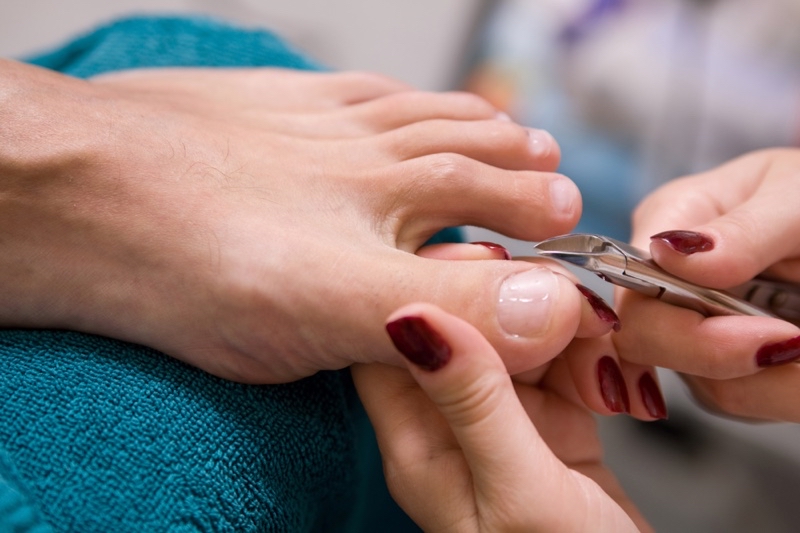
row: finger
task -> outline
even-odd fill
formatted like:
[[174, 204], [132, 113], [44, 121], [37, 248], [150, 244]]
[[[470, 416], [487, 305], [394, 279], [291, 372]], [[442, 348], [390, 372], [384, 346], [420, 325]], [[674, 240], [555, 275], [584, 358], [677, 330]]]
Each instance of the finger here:
[[[619, 358], [610, 335], [601, 338], [585, 340], [577, 339], [570, 344], [563, 354], [563, 358], [567, 363], [575, 390], [581, 399], [581, 403], [598, 414], [607, 415], [625, 413], [641, 420], [667, 419], [668, 412], [655, 370], [652, 366], [634, 364]], [[556, 390], [563, 394], [564, 385]]]
[[560, 158], [560, 150], [554, 138], [544, 130], [525, 128], [509, 121], [495, 120], [469, 121], [437, 120], [430, 120], [415, 123], [384, 134], [391, 160], [407, 160], [440, 153], [456, 153], [496, 167], [511, 170], [528, 170], [555, 171], [558, 166]]
[[536, 241], [554, 235], [569, 232], [577, 222], [581, 209], [580, 193], [574, 183], [562, 175], [544, 172], [503, 170], [457, 154], [443, 153], [406, 161], [386, 168], [379, 178], [380, 185], [394, 191], [387, 195], [385, 189], [380, 197], [389, 199], [404, 198], [403, 202], [392, 201], [385, 209], [392, 216], [386, 219], [400, 227], [393, 227], [401, 248], [415, 250], [440, 228], [464, 225], [484, 227], [513, 238]]
[[763, 164], [757, 159], [750, 156], [737, 159], [704, 173], [673, 180], [662, 186], [650, 194], [638, 205], [633, 214], [633, 229], [632, 242], [635, 246], [646, 248], [649, 244], [651, 235], [667, 230], [703, 224], [729, 211], [744, 202], [759, 186], [751, 177], [763, 173]]
[[661, 388], [658, 374], [652, 365], [641, 365], [621, 359], [619, 361], [623, 376], [629, 387], [629, 391], [631, 398], [631, 416], [643, 421], [664, 420], [668, 418], [668, 408]]
[[770, 368], [751, 376], [727, 380], [717, 380], [688, 376], [684, 376], [694, 395], [703, 406], [716, 413], [749, 420], [776, 421], [800, 423], [800, 406], [796, 401], [798, 386], [800, 386], [800, 364], [791, 364], [778, 367]]
[[800, 357], [800, 328], [778, 319], [755, 317], [731, 316], [706, 318], [693, 311], [679, 308], [625, 290], [620, 297], [619, 314], [626, 327], [613, 337], [620, 356], [631, 362], [673, 369], [679, 372], [716, 379], [727, 379], [751, 375], [763, 368], [789, 363]]
[[608, 303], [604, 300], [595, 292], [588, 287], [582, 284], [576, 284], [576, 287], [584, 298], [582, 309], [581, 327], [576, 333], [576, 337], [583, 338], [597, 337], [609, 333], [609, 329], [616, 331], [620, 331], [622, 326], [618, 316]]
[[543, 381], [535, 387], [521, 386], [516, 388], [518, 396], [528, 415], [544, 441], [559, 460], [571, 468], [585, 475], [597, 483], [605, 493], [621, 506], [639, 527], [641, 531], [651, 531], [650, 527], [623, 490], [613, 474], [603, 464], [602, 444], [596, 432], [596, 423], [578, 393], [565, 357], [560, 357], [553, 360]]
[[624, 377], [616, 351], [609, 337], [604, 337], [597, 339], [575, 339], [564, 352], [563, 357], [567, 363], [577, 392], [585, 405], [590, 409], [602, 415], [631, 414], [631, 393]]
[[796, 229], [800, 223], [800, 214], [787, 199], [800, 195], [800, 180], [794, 177], [800, 162], [800, 155], [788, 159], [777, 156], [786, 153], [776, 151], [743, 158], [685, 183], [676, 191], [666, 189], [669, 197], [678, 201], [673, 205], [660, 203], [660, 210], [645, 206], [638, 212], [636, 238], [643, 243], [645, 232], [649, 233], [651, 253], [658, 264], [678, 276], [705, 286], [727, 288], [749, 280], [773, 264], [800, 251], [800, 240], [796, 236]]
[[[539, 436], [518, 399], [509, 376], [495, 351], [472, 326], [430, 305], [416, 304], [399, 310], [389, 318], [387, 328], [395, 344], [409, 362], [408, 369], [448, 423], [468, 462], [478, 498], [489, 500], [477, 508], [487, 510], [487, 516], [478, 518], [485, 524], [500, 529], [518, 527], [547, 530], [572, 530], [588, 523], [587, 518], [604, 517], [599, 528], [614, 531], [621, 527], [636, 530], [628, 516], [588, 479], [571, 474], [552, 453]], [[557, 504], [566, 501], [577, 501], [574, 513], [563, 513]], [[492, 512], [493, 509], [513, 509], [513, 513]], [[587, 498], [587, 488], [599, 497]], [[533, 509], [530, 502], [538, 502]]]

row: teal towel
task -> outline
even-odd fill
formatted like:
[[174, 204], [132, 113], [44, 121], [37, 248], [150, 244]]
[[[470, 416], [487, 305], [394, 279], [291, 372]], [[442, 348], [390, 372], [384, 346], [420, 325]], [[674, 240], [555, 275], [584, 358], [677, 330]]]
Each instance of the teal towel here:
[[[374, 439], [347, 372], [324, 372], [294, 383], [277, 386], [249, 386], [221, 380], [147, 348], [92, 335], [60, 331], [0, 330], [0, 531], [98, 531], [407, 531], [414, 526], [388, 499], [382, 480]], [[158, 18], [138, 17], [111, 23], [52, 52], [29, 60], [33, 63], [79, 77], [126, 68], [160, 66], [277, 66], [307, 69], [319, 67], [267, 31], [243, 30], [208, 18]], [[451, 229], [437, 238], [451, 240], [460, 234]]]

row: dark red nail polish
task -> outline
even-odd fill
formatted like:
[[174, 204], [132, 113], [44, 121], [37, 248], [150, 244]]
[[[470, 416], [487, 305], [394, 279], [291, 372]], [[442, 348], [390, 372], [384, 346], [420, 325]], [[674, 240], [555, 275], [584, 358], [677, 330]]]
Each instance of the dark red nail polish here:
[[576, 286], [581, 293], [587, 300], [597, 315], [605, 322], [611, 323], [614, 331], [620, 331], [621, 327], [620, 319], [610, 306], [596, 293], [584, 285], [578, 284]]
[[630, 413], [630, 403], [627, 388], [621, 371], [615, 360], [609, 356], [604, 356], [598, 361], [597, 370], [601, 394], [606, 405], [612, 412], [619, 413]]
[[386, 329], [396, 348], [409, 360], [416, 365], [428, 371], [434, 371], [442, 367], [451, 359], [451, 348], [442, 337], [422, 317], [410, 316], [400, 318], [386, 324]]
[[509, 251], [503, 246], [495, 243], [484, 241], [479, 241], [477, 242], [472, 242], [471, 244], [483, 246], [495, 252], [502, 253], [504, 260], [511, 260], [512, 257]]
[[784, 341], [765, 345], [760, 348], [756, 355], [756, 362], [759, 367], [769, 367], [792, 362], [800, 359], [800, 336]]
[[698, 252], [711, 251], [714, 247], [714, 243], [710, 237], [700, 233], [689, 231], [676, 230], [674, 231], [667, 231], [651, 236], [651, 240], [659, 240], [665, 243], [677, 252], [686, 255], [690, 255]]
[[642, 398], [645, 408], [650, 416], [657, 419], [664, 419], [668, 418], [666, 405], [660, 389], [656, 381], [650, 373], [646, 372], [640, 377], [638, 385], [640, 394]]

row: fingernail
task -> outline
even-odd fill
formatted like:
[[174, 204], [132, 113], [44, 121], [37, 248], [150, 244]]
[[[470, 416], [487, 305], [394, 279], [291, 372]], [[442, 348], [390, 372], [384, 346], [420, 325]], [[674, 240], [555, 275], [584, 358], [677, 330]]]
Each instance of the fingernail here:
[[496, 119], [502, 121], [509, 122], [513, 122], [511, 118], [507, 113], [500, 111], [498, 111], [495, 116]]
[[549, 187], [551, 206], [555, 211], [565, 217], [569, 217], [573, 215], [579, 202], [580, 194], [576, 185], [571, 180], [561, 177], [551, 181]]
[[552, 303], [553, 299], [558, 298], [559, 289], [558, 280], [553, 272], [545, 268], [535, 268], [530, 270], [513, 275], [505, 280], [500, 289], [497, 314], [499, 323], [503, 330], [508, 334], [515, 337], [534, 337], [546, 330], [551, 318]]
[[503, 246], [498, 244], [486, 241], [478, 241], [476, 242], [472, 242], [471, 244], [483, 246], [496, 253], [502, 256], [503, 259], [508, 260], [512, 259], [510, 252]]
[[537, 158], [543, 158], [550, 154], [556, 141], [552, 135], [545, 130], [529, 128], [528, 130], [529, 142], [531, 153]]
[[645, 407], [650, 416], [657, 419], [667, 419], [668, 417], [666, 405], [660, 389], [656, 381], [650, 373], [646, 372], [641, 377], [638, 384], [640, 393]]
[[689, 231], [676, 230], [674, 231], [667, 231], [651, 236], [651, 240], [660, 240], [677, 252], [686, 255], [690, 255], [698, 252], [711, 251], [714, 247], [714, 241], [709, 237], [700, 233]]
[[630, 413], [630, 403], [627, 388], [621, 371], [615, 360], [609, 356], [604, 356], [598, 361], [597, 370], [601, 393], [605, 404], [612, 412], [619, 413]]
[[621, 327], [621, 322], [617, 315], [609, 305], [596, 293], [584, 285], [579, 284], [575, 285], [578, 289], [588, 301], [591, 306], [600, 319], [611, 324], [614, 331], [620, 331]]
[[434, 371], [443, 367], [451, 358], [451, 348], [438, 332], [433, 329], [422, 317], [409, 316], [397, 319], [386, 324], [386, 329], [395, 347], [412, 363], [428, 371]]
[[756, 362], [759, 367], [769, 367], [792, 362], [800, 359], [800, 336], [784, 341], [765, 345], [760, 348], [756, 355]]

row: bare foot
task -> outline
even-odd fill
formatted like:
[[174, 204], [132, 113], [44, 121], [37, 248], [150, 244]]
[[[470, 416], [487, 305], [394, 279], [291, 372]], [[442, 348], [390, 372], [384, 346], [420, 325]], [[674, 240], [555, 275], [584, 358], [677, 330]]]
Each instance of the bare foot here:
[[315, 73], [280, 70], [176, 70], [129, 72], [85, 82], [9, 61], [0, 63], [0, 169], [0, 223], [4, 229], [0, 259], [0, 323], [11, 326], [70, 328], [145, 344], [223, 377], [246, 382], [282, 382], [363, 361], [401, 362], [382, 330], [385, 318], [397, 307], [410, 301], [430, 301], [476, 325], [503, 356], [512, 372], [530, 368], [564, 348], [578, 329], [583, 298], [568, 279], [527, 263], [512, 261], [444, 261], [413, 255], [427, 239], [442, 227], [466, 224], [483, 226], [516, 238], [536, 240], [571, 230], [580, 215], [580, 197], [573, 183], [556, 172], [559, 148], [549, 135], [502, 120], [488, 103], [472, 95], [423, 93], [384, 77], [361, 73]]

